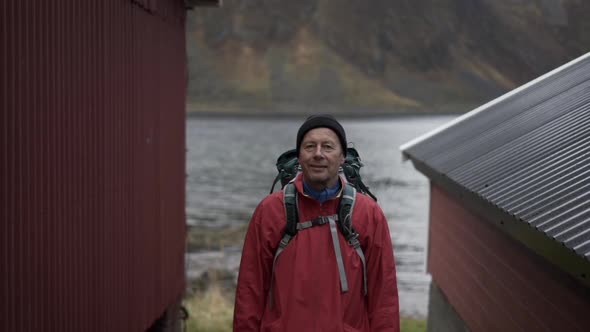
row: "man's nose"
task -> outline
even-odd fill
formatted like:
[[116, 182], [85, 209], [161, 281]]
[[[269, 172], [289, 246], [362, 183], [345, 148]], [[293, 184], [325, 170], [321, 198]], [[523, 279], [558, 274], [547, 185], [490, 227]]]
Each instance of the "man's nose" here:
[[315, 149], [314, 156], [317, 157], [322, 157], [323, 155], [323, 149], [321, 145], [318, 145]]

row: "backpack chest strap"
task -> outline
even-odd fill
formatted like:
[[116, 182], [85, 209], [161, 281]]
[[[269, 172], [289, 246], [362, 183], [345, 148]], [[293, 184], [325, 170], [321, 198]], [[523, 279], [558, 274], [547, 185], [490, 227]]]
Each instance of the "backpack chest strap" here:
[[297, 224], [297, 230], [302, 230], [315, 226], [319, 226], [328, 223], [332, 220], [337, 221], [338, 219], [338, 215], [334, 214], [336, 215], [324, 216], [319, 216], [312, 220]]

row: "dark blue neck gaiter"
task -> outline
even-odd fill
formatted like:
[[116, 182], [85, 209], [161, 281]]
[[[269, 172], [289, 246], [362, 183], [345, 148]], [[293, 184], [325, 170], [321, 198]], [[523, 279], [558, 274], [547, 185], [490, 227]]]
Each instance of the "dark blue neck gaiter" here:
[[304, 181], [303, 182], [304, 193], [309, 196], [321, 203], [325, 202], [325, 201], [334, 197], [338, 194], [341, 188], [341, 184], [339, 180], [334, 187], [330, 188], [326, 188], [320, 191], [315, 190]]

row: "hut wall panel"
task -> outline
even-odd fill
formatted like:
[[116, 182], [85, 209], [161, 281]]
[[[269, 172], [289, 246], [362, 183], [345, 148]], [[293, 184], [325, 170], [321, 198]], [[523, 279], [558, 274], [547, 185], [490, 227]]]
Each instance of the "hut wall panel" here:
[[0, 331], [144, 331], [164, 312], [165, 308], [179, 299], [184, 289], [184, 246], [185, 236], [184, 199], [185, 131], [184, 112], [186, 75], [183, 1], [158, 0], [151, 11], [129, 0], [82, 1], [62, 0], [40, 2], [9, 0], [0, 2], [0, 187]]
[[430, 241], [428, 263], [428, 268], [434, 280], [472, 331], [586, 331], [590, 330], [590, 292], [563, 272], [555, 268], [546, 261], [533, 253], [481, 218], [465, 209], [461, 204], [435, 184], [431, 184]]

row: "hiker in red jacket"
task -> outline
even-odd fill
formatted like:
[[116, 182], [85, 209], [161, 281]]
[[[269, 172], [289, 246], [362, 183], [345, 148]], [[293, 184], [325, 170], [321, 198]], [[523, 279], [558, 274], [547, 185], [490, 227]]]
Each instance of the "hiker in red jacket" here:
[[[399, 305], [392, 243], [386, 219], [380, 207], [368, 196], [354, 191], [343, 176], [339, 176], [339, 168], [345, 162], [347, 142], [344, 130], [335, 118], [329, 115], [322, 114], [309, 117], [298, 130], [296, 149], [302, 172], [281, 191], [270, 194], [257, 207], [251, 219], [244, 243], [237, 286], [233, 326], [235, 331], [279, 331], [283, 332], [318, 331], [326, 332], [359, 331], [399, 331]], [[289, 203], [295, 207], [298, 218], [293, 224], [297, 226], [296, 233], [288, 234], [286, 226]], [[341, 212], [342, 206], [348, 207], [348, 214]], [[349, 228], [353, 231], [347, 235], [342, 234]]]

